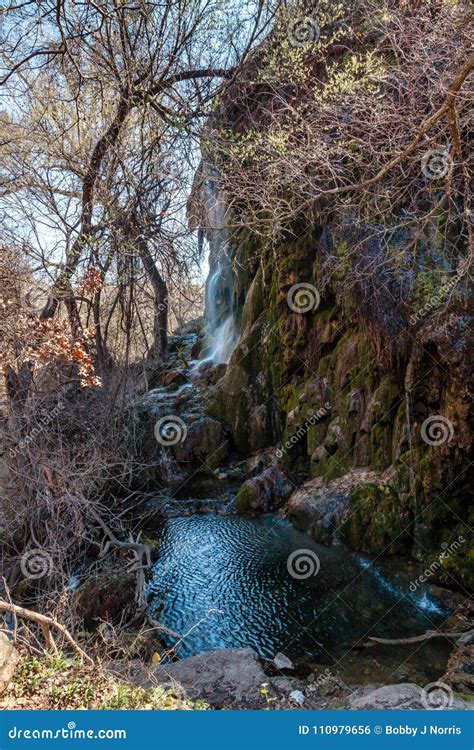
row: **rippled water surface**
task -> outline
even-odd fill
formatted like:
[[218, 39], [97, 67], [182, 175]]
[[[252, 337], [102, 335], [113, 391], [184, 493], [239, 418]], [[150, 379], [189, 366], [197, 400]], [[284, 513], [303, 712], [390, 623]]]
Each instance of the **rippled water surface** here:
[[[313, 543], [309, 536], [295, 530], [286, 520], [273, 516], [254, 519], [245, 517], [208, 515], [177, 518], [167, 521], [158, 537], [160, 557], [154, 568], [153, 580], [150, 586], [151, 610], [161, 623], [185, 638], [179, 643], [180, 657], [218, 648], [253, 647], [263, 658], [272, 658], [279, 650], [291, 657], [312, 656], [324, 659], [344, 652], [345, 648], [360, 639], [365, 642], [368, 636], [391, 637], [420, 633], [438, 623], [444, 614], [439, 605], [423, 591], [410, 592], [407, 578], [389, 573], [390, 561], [383, 568], [341, 546], [325, 547]], [[288, 558], [294, 551], [308, 549], [319, 559], [319, 573], [297, 580], [288, 571]], [[169, 638], [167, 646], [175, 645], [175, 639]]]

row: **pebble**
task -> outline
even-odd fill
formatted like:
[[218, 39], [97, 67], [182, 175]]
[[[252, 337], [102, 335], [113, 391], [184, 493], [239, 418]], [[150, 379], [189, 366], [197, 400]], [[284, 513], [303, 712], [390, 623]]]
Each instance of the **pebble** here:
[[284, 654], [280, 652], [278, 652], [273, 659], [273, 663], [277, 669], [294, 669], [294, 666], [290, 659]]
[[289, 700], [298, 705], [303, 705], [305, 701], [305, 697], [303, 693], [302, 692], [298, 690], [293, 690], [289, 695]]

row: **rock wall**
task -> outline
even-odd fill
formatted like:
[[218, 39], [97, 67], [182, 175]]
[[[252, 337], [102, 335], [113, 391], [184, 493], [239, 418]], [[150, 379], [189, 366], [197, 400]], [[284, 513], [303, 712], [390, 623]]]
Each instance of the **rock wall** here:
[[[324, 538], [319, 521], [321, 502], [307, 502], [323, 495], [325, 505], [335, 502], [323, 489], [335, 480], [349, 478], [342, 490], [345, 501], [333, 521], [335, 535], [356, 549], [378, 553], [410, 553], [422, 559], [461, 536], [466, 542], [474, 508], [469, 490], [469, 358], [465, 309], [444, 309], [415, 331], [403, 316], [385, 283], [373, 291], [375, 299], [341, 296], [336, 285], [321, 291], [319, 305], [305, 313], [292, 311], [287, 298], [295, 284], [305, 283], [318, 290], [321, 267], [340, 252], [340, 228], [307, 226], [296, 236], [287, 237], [271, 255], [250, 234], [242, 232], [232, 245], [234, 265], [233, 297], [238, 303], [236, 314], [240, 327], [240, 337], [223, 377], [217, 382], [209, 398], [209, 413], [227, 423], [234, 449], [243, 457], [271, 446], [297, 488], [302, 479], [319, 480], [317, 493], [311, 483], [290, 498], [290, 518], [320, 541]], [[472, 585], [472, 558], [463, 553], [451, 568]], [[365, 472], [370, 472], [370, 481], [352, 481]], [[376, 307], [379, 320], [371, 314]]]

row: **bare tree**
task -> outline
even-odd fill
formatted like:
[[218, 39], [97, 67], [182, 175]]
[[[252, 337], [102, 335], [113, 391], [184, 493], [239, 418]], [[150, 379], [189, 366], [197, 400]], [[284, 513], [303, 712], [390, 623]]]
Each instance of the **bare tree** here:
[[[142, 110], [155, 113], [162, 123], [161, 131], [189, 128], [195, 118], [204, 115], [226, 79], [236, 74], [237, 68], [268, 25], [273, 13], [272, 3], [255, 3], [243, 25], [238, 5], [227, 8], [225, 13], [218, 2], [203, 3], [199, 0], [168, 0], [164, 4], [139, 1], [132, 6], [114, 3], [45, 3], [41, 11], [34, 2], [7, 8], [4, 41], [7, 97], [21, 107], [25, 97], [30, 103], [28, 122], [3, 123], [8, 131], [15, 131], [16, 138], [9, 140], [12, 153], [6, 173], [2, 180], [4, 198], [16, 191], [42, 191], [41, 204], [45, 199], [65, 214], [65, 200], [70, 211], [66, 220], [64, 259], [55, 278], [52, 293], [42, 313], [43, 320], [53, 317], [61, 300], [65, 301], [72, 327], [77, 331], [81, 326], [70, 284], [83, 258], [92, 254], [97, 235], [101, 230], [101, 209], [107, 200], [122, 143], [134, 129], [134, 121]], [[26, 129], [36, 148], [22, 151], [31, 157], [40, 150], [42, 163], [26, 162], [15, 152], [19, 131]], [[69, 173], [71, 186], [63, 187], [64, 172]], [[37, 144], [38, 131], [42, 142]]]

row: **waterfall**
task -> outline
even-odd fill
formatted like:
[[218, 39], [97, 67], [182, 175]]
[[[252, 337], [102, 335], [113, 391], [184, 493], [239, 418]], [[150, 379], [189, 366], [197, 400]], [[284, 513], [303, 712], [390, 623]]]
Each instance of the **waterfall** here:
[[234, 320], [231, 314], [213, 332], [209, 334], [210, 345], [211, 349], [206, 359], [216, 364], [228, 363], [233, 352], [237, 341], [237, 332]]
[[215, 364], [228, 363], [237, 341], [237, 332], [233, 316], [230, 296], [231, 283], [230, 264], [225, 253], [223, 253], [216, 269], [209, 277], [206, 290], [206, 315], [208, 326], [206, 341], [207, 349], [205, 360]]
[[206, 284], [205, 316], [207, 324], [205, 344], [201, 361], [217, 364], [228, 363], [238, 340], [238, 332], [234, 317], [233, 296], [234, 276], [230, 251], [227, 220], [227, 205], [219, 189], [218, 174], [214, 168], [208, 167], [207, 177], [201, 188], [201, 198], [206, 209], [206, 222], [205, 235], [209, 245], [209, 255], [210, 271]]

